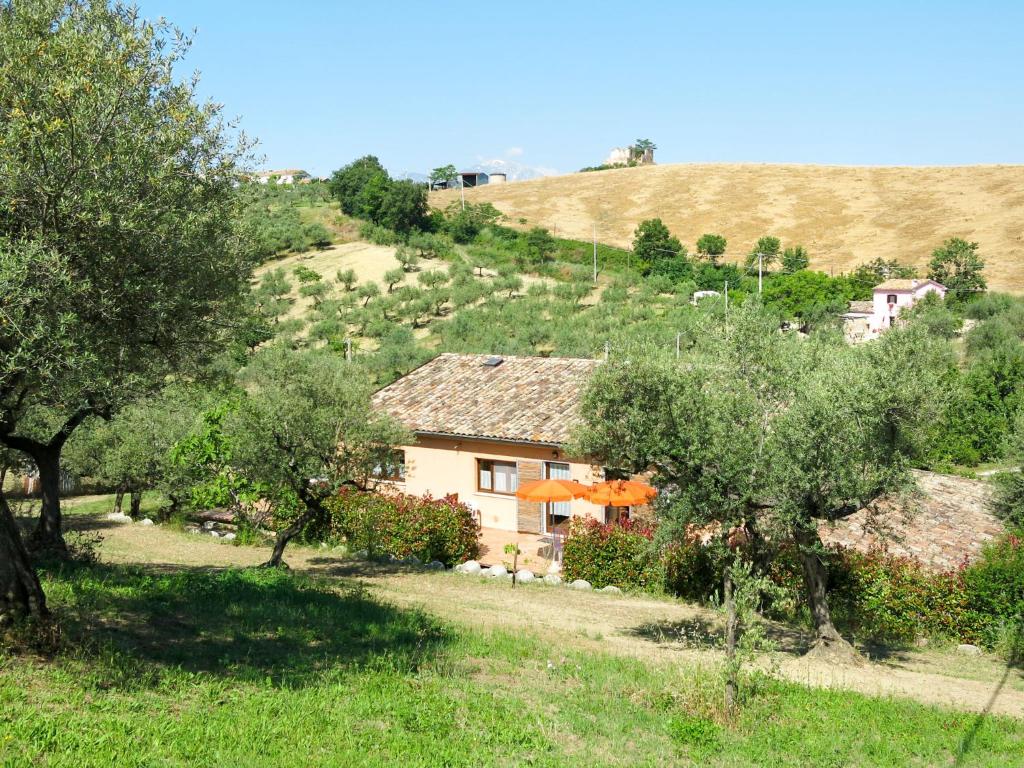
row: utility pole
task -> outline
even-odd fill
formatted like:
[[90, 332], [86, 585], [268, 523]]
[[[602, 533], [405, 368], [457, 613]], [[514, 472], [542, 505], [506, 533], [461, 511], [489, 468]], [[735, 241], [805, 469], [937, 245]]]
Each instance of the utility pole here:
[[596, 226], [595, 222], [593, 229], [593, 282], [596, 287], [597, 283], [598, 273], [597, 268], [597, 249]]
[[728, 319], [729, 299], [729, 295], [728, 291], [729, 285], [728, 280], [726, 280], [724, 286], [725, 312], [725, 320], [726, 330], [728, 333]]
[[760, 295], [762, 292], [763, 266], [763, 254], [759, 252], [757, 255], [758, 257], [758, 294]]
[[461, 203], [462, 211], [465, 211], [465, 206], [464, 183], [464, 179], [461, 174], [458, 176], [461, 198]]
[[676, 359], [678, 360], [680, 356], [680, 343], [681, 333], [677, 333], [676, 338]]
[[345, 341], [346, 352], [345, 353], [345, 357], [347, 361], [352, 361], [352, 353], [351, 338], [346, 338]]

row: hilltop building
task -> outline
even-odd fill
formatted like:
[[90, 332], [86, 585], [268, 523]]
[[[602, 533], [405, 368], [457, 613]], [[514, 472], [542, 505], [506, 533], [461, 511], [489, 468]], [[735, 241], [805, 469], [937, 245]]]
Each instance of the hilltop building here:
[[273, 178], [277, 184], [309, 183], [312, 179], [309, 173], [301, 169], [284, 169], [280, 170], [262, 171], [255, 174], [254, 178], [258, 183], [265, 184], [269, 183]]
[[855, 343], [875, 339], [888, 328], [896, 324], [901, 313], [909, 309], [926, 296], [933, 293], [944, 299], [947, 288], [934, 280], [913, 278], [911, 279], [890, 279], [874, 287], [872, 301], [850, 301], [849, 310], [840, 317], [844, 320], [844, 331], [847, 339]]

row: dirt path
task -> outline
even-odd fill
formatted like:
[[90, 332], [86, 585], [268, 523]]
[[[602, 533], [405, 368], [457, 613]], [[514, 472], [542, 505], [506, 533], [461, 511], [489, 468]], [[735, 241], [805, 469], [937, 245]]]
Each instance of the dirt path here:
[[[378, 597], [400, 607], [417, 607], [456, 623], [515, 631], [526, 630], [551, 642], [553, 658], [560, 647], [591, 648], [660, 664], [707, 665], [718, 663], [721, 625], [717, 613], [690, 603], [639, 596], [617, 596], [536, 585], [512, 589], [510, 584], [449, 573], [428, 573], [399, 566], [388, 566], [349, 560], [326, 549], [291, 548], [286, 558], [293, 568], [318, 575], [359, 579]], [[998, 658], [988, 655], [970, 657], [943, 650], [894, 652], [886, 658], [857, 667], [838, 667], [801, 658], [804, 637], [780, 625], [771, 628], [780, 651], [759, 663], [774, 668], [787, 679], [809, 685], [851, 689], [870, 695], [903, 697], [964, 710], [1024, 716], [1024, 671], [1007, 668]], [[98, 515], [68, 517], [72, 527], [100, 531], [103, 536], [102, 555], [110, 561], [143, 565], [209, 567], [258, 564], [268, 556], [265, 549], [235, 546], [212, 538], [162, 528], [110, 523]]]

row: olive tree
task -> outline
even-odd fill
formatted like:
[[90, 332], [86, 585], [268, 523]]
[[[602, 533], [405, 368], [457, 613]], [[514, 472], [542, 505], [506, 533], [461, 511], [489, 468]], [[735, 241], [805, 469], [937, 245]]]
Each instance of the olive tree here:
[[0, 447], [0, 629], [26, 617], [44, 619], [49, 615], [43, 590], [21, 536], [19, 527], [3, 491], [3, 484], [8, 472], [22, 463], [23, 459], [14, 452]]
[[261, 487], [275, 507], [276, 542], [267, 566], [280, 566], [286, 545], [311, 523], [324, 521], [328, 514], [324, 506], [326, 499], [346, 485], [364, 488], [372, 481], [375, 469], [388, 463], [395, 447], [409, 441], [404, 429], [387, 417], [374, 411], [369, 404], [370, 382], [355, 365], [325, 351], [295, 351], [276, 346], [259, 353], [239, 376], [245, 393], [224, 419], [224, 433], [232, 447], [228, 463], [235, 477]]
[[161, 385], [168, 374], [182, 371], [209, 355], [222, 332], [224, 311], [237, 302], [252, 270], [237, 225], [236, 168], [247, 157], [247, 141], [222, 121], [219, 106], [197, 101], [197, 80], [176, 81], [172, 71], [189, 46], [189, 39], [167, 24], [141, 21], [134, 9], [83, 0], [0, 1], [0, 243], [4, 306], [30, 314], [28, 331], [12, 322], [0, 323], [0, 443], [31, 456], [39, 470], [43, 499], [36, 543], [62, 550], [59, 481], [61, 451], [72, 433], [89, 415], [109, 415], [130, 400]]
[[576, 451], [603, 463], [636, 471], [653, 468], [660, 492], [657, 509], [669, 536], [681, 536], [689, 525], [715, 525], [723, 535], [738, 528], [744, 529], [756, 553], [766, 539], [795, 541], [803, 568], [805, 592], [815, 628], [815, 652], [841, 653], [850, 649], [834, 627], [828, 607], [826, 574], [818, 528], [911, 485], [908, 457], [917, 450], [938, 398], [937, 376], [945, 364], [921, 332], [913, 328], [894, 330], [875, 346], [853, 348], [827, 341], [804, 341], [777, 333], [777, 325], [756, 303], [748, 302], [725, 325], [709, 319], [686, 356], [676, 360], [633, 349], [624, 359], [609, 361], [594, 377], [581, 404], [584, 423], [575, 437]]

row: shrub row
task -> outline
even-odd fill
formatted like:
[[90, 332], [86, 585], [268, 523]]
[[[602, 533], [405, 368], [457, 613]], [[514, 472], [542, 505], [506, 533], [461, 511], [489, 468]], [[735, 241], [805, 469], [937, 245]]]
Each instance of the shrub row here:
[[[825, 556], [829, 577], [830, 604], [836, 625], [860, 641], [906, 644], [922, 637], [942, 637], [1001, 649], [1010, 654], [1024, 650], [1024, 541], [1013, 533], [987, 545], [978, 561], [947, 572], [931, 571], [915, 560], [875, 551], [864, 553], [839, 547], [829, 548]], [[713, 549], [695, 540], [656, 547], [653, 528], [634, 525], [602, 525], [590, 520], [574, 520], [565, 546], [563, 568], [567, 579], [584, 578], [596, 586], [611, 584], [624, 588], [661, 591], [696, 601], [708, 601], [720, 591], [723, 568]], [[794, 548], [786, 544], [771, 554], [765, 565], [766, 574], [783, 590], [766, 612], [786, 620], [805, 619], [801, 567]]]
[[399, 558], [415, 556], [426, 562], [437, 560], [450, 565], [477, 557], [479, 553], [479, 526], [471, 509], [452, 497], [437, 498], [396, 493], [382, 493], [347, 490], [329, 500], [327, 507], [331, 515], [326, 538], [344, 542], [353, 550], [365, 550], [373, 556], [392, 555]]
[[626, 521], [621, 524], [602, 524], [591, 518], [573, 517], [564, 548], [562, 568], [566, 580], [584, 579], [597, 588], [609, 585], [661, 591], [663, 582], [661, 564], [652, 544], [653, 530], [643, 525]]

